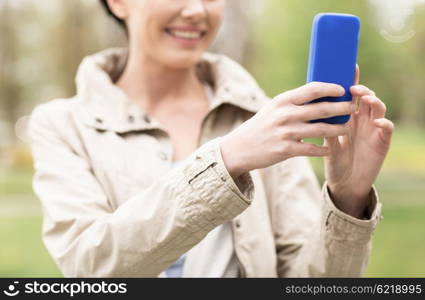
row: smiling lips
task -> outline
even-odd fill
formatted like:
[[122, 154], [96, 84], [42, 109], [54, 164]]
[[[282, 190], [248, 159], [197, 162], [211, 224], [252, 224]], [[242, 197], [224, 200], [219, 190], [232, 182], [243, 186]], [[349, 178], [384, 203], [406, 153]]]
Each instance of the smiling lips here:
[[166, 27], [165, 32], [171, 36], [177, 39], [186, 41], [191, 42], [193, 42], [201, 40], [206, 34], [206, 30], [197, 29], [191, 28], [167, 28]]

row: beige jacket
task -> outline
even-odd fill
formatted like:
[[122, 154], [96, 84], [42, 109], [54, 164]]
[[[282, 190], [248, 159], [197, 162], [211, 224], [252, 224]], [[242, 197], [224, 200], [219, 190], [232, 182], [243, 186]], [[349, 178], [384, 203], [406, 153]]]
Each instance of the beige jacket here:
[[215, 94], [207, 115], [204, 119], [198, 149], [178, 167], [171, 169], [172, 146], [168, 135], [158, 122], [145, 114], [135, 102], [130, 100], [113, 83], [125, 64], [126, 51], [122, 49], [111, 49], [84, 59], [77, 76], [78, 95], [70, 99], [58, 99], [38, 106], [32, 113], [29, 129], [36, 172], [33, 181], [34, 191], [41, 201], [44, 215], [43, 240], [50, 253], [66, 277], [156, 277], [217, 226], [231, 219], [235, 250], [244, 277], [283, 277], [360, 276], [366, 267], [371, 248], [372, 234], [380, 218], [381, 205], [373, 188], [370, 194], [373, 212], [370, 220], [359, 220], [344, 214], [333, 205], [326, 188], [321, 189], [307, 158], [301, 157], [289, 159], [268, 168], [253, 171], [242, 176], [237, 184], [229, 175], [221, 156], [218, 139], [252, 116], [269, 100], [263, 93], [251, 76], [238, 64], [223, 56], [206, 53], [198, 67], [200, 77], [213, 86]]

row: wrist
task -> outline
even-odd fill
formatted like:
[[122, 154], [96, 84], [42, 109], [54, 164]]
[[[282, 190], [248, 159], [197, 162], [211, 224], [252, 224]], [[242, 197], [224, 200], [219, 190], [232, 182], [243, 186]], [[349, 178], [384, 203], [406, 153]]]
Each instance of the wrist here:
[[222, 158], [226, 168], [233, 179], [235, 179], [247, 171], [243, 169], [243, 165], [240, 161], [240, 155], [239, 151], [235, 148], [234, 144], [231, 140], [228, 135], [220, 137], [219, 142]]
[[368, 209], [370, 205], [370, 192], [372, 188], [366, 193], [356, 193], [330, 187], [331, 186], [327, 185], [328, 192], [331, 199], [334, 204], [338, 209], [347, 214], [353, 217], [360, 219], [368, 218]]

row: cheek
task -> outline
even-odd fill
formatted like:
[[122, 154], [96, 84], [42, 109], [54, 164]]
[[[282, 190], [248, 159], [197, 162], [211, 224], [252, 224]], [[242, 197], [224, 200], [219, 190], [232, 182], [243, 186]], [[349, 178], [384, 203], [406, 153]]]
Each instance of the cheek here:
[[129, 6], [129, 15], [130, 29], [133, 33], [134, 38], [145, 45], [150, 45], [153, 43], [155, 44], [160, 36], [161, 24], [165, 23], [167, 19], [167, 13], [164, 9], [164, 4], [160, 5], [162, 0], [128, 0]]
[[163, 43], [164, 35], [162, 31], [162, 27], [157, 15], [153, 16], [145, 15], [144, 18], [136, 19], [132, 24], [133, 33], [132, 39], [134, 43], [140, 45], [137, 47], [142, 47], [143, 50], [152, 54], [158, 51], [162, 43]]
[[224, 19], [224, 4], [215, 4], [213, 7], [209, 8], [208, 19], [209, 22], [213, 33], [214, 33], [214, 37], [215, 36], [219, 29]]
[[152, 44], [145, 44], [146, 46], [149, 45], [155, 46], [163, 39], [165, 34], [164, 29], [168, 24], [170, 19], [175, 15], [175, 11], [170, 11], [164, 8], [167, 6], [157, 4], [155, 5], [151, 5], [149, 15], [146, 16], [146, 21], [144, 25], [146, 33], [146, 38], [149, 40], [146, 43], [150, 42]]

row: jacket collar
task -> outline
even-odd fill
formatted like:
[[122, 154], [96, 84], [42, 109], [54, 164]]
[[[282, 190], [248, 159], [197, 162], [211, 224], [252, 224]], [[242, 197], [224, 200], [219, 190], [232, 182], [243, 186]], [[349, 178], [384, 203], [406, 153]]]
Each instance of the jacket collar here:
[[[161, 128], [161, 126], [156, 120], [149, 118], [139, 105], [127, 97], [125, 93], [114, 84], [114, 80], [118, 78], [124, 68], [128, 55], [128, 50], [124, 48], [112, 48], [90, 56], [86, 57], [81, 64], [78, 71], [76, 80], [77, 88], [77, 112], [87, 126], [91, 126], [99, 130], [110, 130], [122, 133], [133, 131]], [[229, 104], [244, 110], [255, 113], [266, 103], [267, 98], [250, 74], [238, 64], [225, 56], [206, 52], [197, 66], [200, 78], [211, 86], [213, 91], [213, 100], [210, 106], [210, 111], [224, 104]]]

